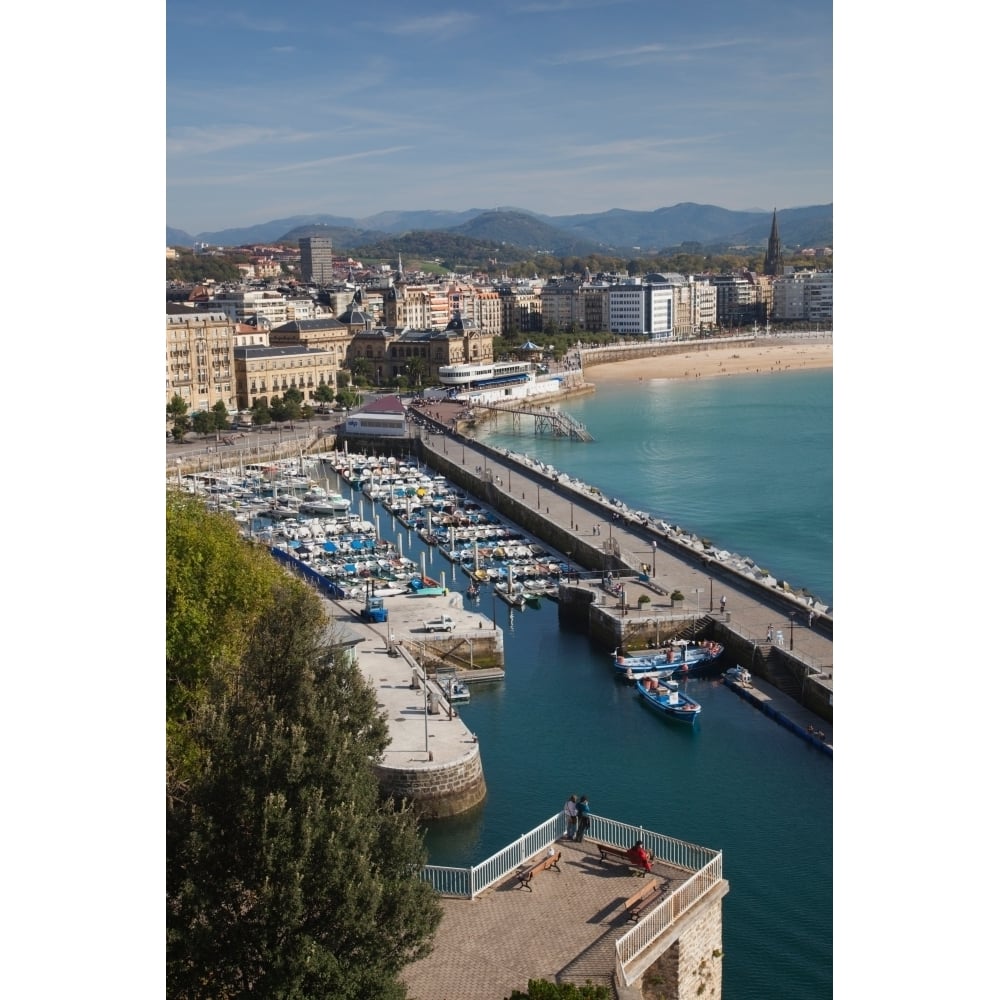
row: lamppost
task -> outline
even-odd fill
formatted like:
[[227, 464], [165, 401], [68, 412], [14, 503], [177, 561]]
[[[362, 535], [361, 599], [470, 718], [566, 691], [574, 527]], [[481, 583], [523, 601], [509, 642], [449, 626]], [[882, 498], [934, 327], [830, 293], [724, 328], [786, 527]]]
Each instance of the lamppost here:
[[654, 539], [652, 542], [652, 576], [655, 577], [656, 575], [656, 561], [657, 541]]
[[795, 619], [794, 615], [789, 615], [789, 649], [794, 651], [794, 631]]
[[465, 464], [465, 447], [464, 442], [463, 440], [462, 447], [462, 461], [463, 467]]
[[695, 588], [695, 592], [697, 596], [697, 611], [700, 615], [700, 597], [703, 592], [704, 588]]
[[575, 530], [574, 519], [574, 506], [572, 502], [570, 502], [570, 524], [571, 530]]
[[537, 499], [536, 508], [540, 511], [540, 485], [536, 483], [536, 491]]
[[492, 618], [493, 630], [496, 631], [496, 594], [495, 590], [491, 590], [492, 602]]

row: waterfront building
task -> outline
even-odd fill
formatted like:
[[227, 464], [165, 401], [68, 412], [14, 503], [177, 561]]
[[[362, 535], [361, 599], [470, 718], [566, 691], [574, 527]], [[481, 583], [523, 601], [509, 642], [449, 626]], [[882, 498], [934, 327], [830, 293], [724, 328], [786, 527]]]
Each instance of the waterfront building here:
[[176, 395], [181, 397], [188, 404], [189, 412], [208, 411], [220, 400], [231, 410], [236, 407], [236, 385], [234, 359], [234, 325], [226, 313], [196, 311], [184, 306], [168, 304], [166, 316], [166, 403]]
[[672, 284], [662, 274], [648, 274], [643, 279], [633, 278], [609, 286], [609, 327], [611, 331], [629, 336], [643, 336], [655, 340], [673, 338], [673, 319], [674, 297]]
[[329, 237], [311, 236], [299, 238], [300, 260], [300, 267], [303, 281], [315, 283], [320, 285], [333, 281], [333, 261], [332, 244]]
[[757, 320], [767, 318], [761, 309], [760, 294], [760, 284], [748, 273], [740, 274], [728, 273], [717, 275], [711, 275], [709, 280], [716, 292], [717, 323], [721, 326], [738, 326], [752, 323]]
[[501, 336], [510, 337], [516, 334], [541, 332], [543, 328], [542, 305], [539, 285], [529, 282], [511, 282], [498, 285], [497, 290], [501, 311]]
[[397, 395], [381, 395], [367, 402], [360, 408], [350, 413], [342, 428], [342, 433], [348, 437], [358, 437], [400, 438], [408, 436], [407, 412], [402, 400]]
[[795, 271], [776, 279], [774, 283], [774, 294], [773, 317], [778, 320], [791, 321], [802, 321], [827, 324], [832, 324], [833, 314], [833, 271]]
[[543, 328], [550, 328], [560, 331], [568, 330], [574, 326], [583, 327], [585, 315], [583, 299], [581, 293], [583, 282], [577, 277], [552, 277], [540, 290], [541, 305]]
[[282, 396], [289, 388], [296, 388], [302, 393], [304, 402], [310, 403], [314, 400], [316, 388], [326, 383], [336, 391], [337, 384], [336, 375], [340, 365], [334, 352], [312, 349], [298, 345], [275, 347], [242, 347], [234, 349], [236, 384], [236, 405], [240, 410], [250, 408], [260, 399], [268, 401], [275, 395]]

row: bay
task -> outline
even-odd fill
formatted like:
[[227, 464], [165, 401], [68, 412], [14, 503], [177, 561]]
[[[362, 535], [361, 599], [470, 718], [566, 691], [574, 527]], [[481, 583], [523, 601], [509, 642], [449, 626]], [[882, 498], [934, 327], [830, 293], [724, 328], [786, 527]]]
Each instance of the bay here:
[[[832, 998], [832, 762], [711, 679], [689, 679], [687, 689], [704, 707], [693, 733], [653, 715], [610, 672], [610, 652], [596, 648], [586, 636], [560, 628], [554, 603], [516, 613], [484, 596], [480, 610], [505, 630], [506, 679], [499, 683], [475, 686], [460, 715], [478, 736], [488, 791], [483, 806], [460, 817], [429, 824], [424, 835], [431, 863], [463, 866], [478, 863], [559, 810], [569, 793], [587, 794], [596, 813], [722, 850], [730, 891], [723, 904], [723, 995], [749, 1000], [783, 997]], [[491, 444], [528, 454], [598, 487], [636, 509], [645, 510], [742, 554], [832, 602], [832, 373], [816, 372], [602, 386], [596, 394], [559, 404], [588, 427], [596, 442], [581, 443], [498, 430], [481, 436]], [[465, 586], [454, 566], [410, 535], [408, 555], [422, 555], [435, 576], [444, 571], [457, 588]]]
[[718, 547], [750, 557], [776, 577], [808, 590], [827, 604], [833, 605], [832, 533], [832, 370], [822, 370], [684, 380], [651, 379], [599, 385], [595, 394], [562, 401], [557, 407], [582, 422], [596, 439], [589, 443], [531, 433], [532, 422], [522, 417], [520, 434], [512, 431], [507, 417], [477, 430], [476, 437], [493, 446], [526, 454], [595, 486], [629, 505], [711, 540]]

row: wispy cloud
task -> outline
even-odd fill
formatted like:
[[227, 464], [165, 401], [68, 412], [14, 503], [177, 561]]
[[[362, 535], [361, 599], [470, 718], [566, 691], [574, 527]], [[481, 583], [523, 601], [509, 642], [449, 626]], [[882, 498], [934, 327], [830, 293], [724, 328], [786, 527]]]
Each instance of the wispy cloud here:
[[389, 34], [403, 36], [425, 36], [441, 38], [448, 38], [471, 30], [478, 21], [477, 15], [464, 11], [451, 11], [438, 14], [380, 23], [378, 28]]
[[322, 138], [322, 133], [287, 130], [256, 126], [237, 126], [228, 128], [214, 127], [190, 127], [174, 129], [167, 137], [166, 146], [168, 155], [179, 156], [196, 156], [263, 143], [270, 145], [295, 143]]
[[633, 4], [637, 0], [537, 0], [537, 2], [527, 2], [515, 5], [512, 13], [519, 14], [538, 14], [575, 12], [625, 4]]
[[552, 55], [550, 62], [558, 64], [568, 64], [592, 62], [611, 62], [632, 61], [648, 57], [661, 56], [680, 59], [688, 58], [702, 52], [738, 47], [754, 47], [760, 44], [759, 40], [744, 38], [735, 38], [680, 45], [670, 45], [655, 43], [621, 48], [605, 47], [597, 49], [573, 51]]

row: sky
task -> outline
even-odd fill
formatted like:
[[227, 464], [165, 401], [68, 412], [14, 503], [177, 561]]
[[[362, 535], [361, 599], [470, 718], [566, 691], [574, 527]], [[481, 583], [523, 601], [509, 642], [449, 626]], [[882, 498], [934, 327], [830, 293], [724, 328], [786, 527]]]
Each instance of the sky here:
[[493, 0], [481, 3], [387, 0], [358, 4], [296, 0], [292, 3], [166, 0], [166, 224], [193, 235], [315, 212], [360, 219], [384, 211], [513, 207], [553, 216], [623, 209], [646, 211], [690, 201], [735, 210], [784, 208], [833, 202], [833, 10], [829, 0], [712, 0], [699, 4], [669, 0]]

